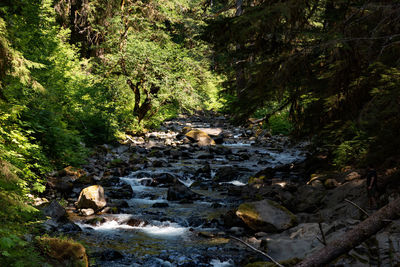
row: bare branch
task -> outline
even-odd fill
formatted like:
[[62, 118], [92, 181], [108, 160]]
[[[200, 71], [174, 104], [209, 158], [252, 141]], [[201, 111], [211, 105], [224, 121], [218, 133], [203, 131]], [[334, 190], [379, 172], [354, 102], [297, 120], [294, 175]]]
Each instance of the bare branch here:
[[369, 214], [363, 209], [355, 203], [347, 199], [345, 199], [345, 201], [353, 205], [363, 212], [363, 213], [369, 217]]
[[253, 250], [263, 255], [273, 262], [275, 264], [280, 267], [285, 267], [282, 265], [271, 257], [271, 256], [262, 251], [259, 250], [255, 248], [249, 244], [240, 239], [233, 236], [229, 235], [229, 237], [242, 243]]

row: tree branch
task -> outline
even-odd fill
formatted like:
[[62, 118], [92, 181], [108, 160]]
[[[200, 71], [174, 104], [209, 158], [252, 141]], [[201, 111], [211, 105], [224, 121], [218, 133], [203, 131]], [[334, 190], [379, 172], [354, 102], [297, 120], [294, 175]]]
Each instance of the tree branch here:
[[271, 256], [264, 252], [259, 250], [247, 243], [240, 239], [233, 236], [229, 235], [229, 237], [242, 243], [253, 250], [261, 254], [266, 257], [270, 260], [275, 264], [280, 267], [285, 267], [282, 265], [271, 257]]

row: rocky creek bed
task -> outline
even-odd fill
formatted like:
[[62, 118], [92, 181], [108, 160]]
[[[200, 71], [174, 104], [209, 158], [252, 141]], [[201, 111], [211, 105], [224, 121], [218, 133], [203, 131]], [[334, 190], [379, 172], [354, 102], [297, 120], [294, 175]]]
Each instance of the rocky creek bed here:
[[[284, 136], [270, 136], [267, 131], [256, 128], [232, 127], [225, 117], [183, 116], [165, 123], [159, 131], [146, 133], [142, 136], [128, 136], [124, 144], [104, 145], [98, 148], [82, 169], [68, 168], [52, 174], [48, 179], [46, 198], [54, 201], [45, 205], [44, 213], [52, 218], [43, 224], [49, 234], [63, 233], [83, 243], [87, 247], [91, 266], [243, 266], [268, 261], [262, 256], [230, 237], [237, 237], [258, 249], [266, 252], [278, 261], [289, 260], [293, 263], [322, 247], [321, 228], [328, 243], [356, 225], [366, 216], [358, 209], [344, 200], [348, 199], [366, 207], [365, 184], [358, 170], [348, 170], [340, 174], [309, 175], [310, 163], [307, 159], [306, 143], [293, 143]], [[393, 222], [389, 227], [353, 250], [348, 256], [340, 258], [334, 265], [340, 266], [345, 265], [362, 266], [366, 264], [388, 266], [399, 261], [400, 222]], [[66, 210], [54, 200], [67, 199]], [[390, 197], [397, 193], [388, 192], [385, 196]]]

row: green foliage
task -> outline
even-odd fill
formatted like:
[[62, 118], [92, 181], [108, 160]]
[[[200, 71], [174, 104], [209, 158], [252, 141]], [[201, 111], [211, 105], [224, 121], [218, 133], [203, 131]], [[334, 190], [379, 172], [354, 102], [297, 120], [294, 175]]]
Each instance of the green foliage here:
[[293, 130], [293, 126], [289, 119], [289, 112], [287, 111], [285, 112], [281, 112], [277, 113], [270, 117], [268, 124], [269, 129], [270, 128], [272, 136], [273, 135], [279, 134], [288, 135]]
[[24, 181], [17, 177], [18, 169], [13, 166], [9, 163], [0, 159], [0, 201], [3, 205], [0, 205], [0, 262], [6, 266], [40, 266], [40, 256], [31, 243], [25, 241], [20, 237], [24, 234], [26, 234], [31, 230], [32, 224], [29, 227], [26, 223], [36, 218], [37, 214], [37, 210], [26, 204], [26, 200], [23, 194], [26, 189], [24, 186]]
[[[0, 261], [12, 266], [37, 265], [39, 261], [30, 243], [22, 242], [21, 235], [34, 231], [34, 227], [25, 227], [37, 219], [36, 209], [29, 205], [28, 194], [43, 192], [46, 174], [53, 170], [70, 165], [77, 166], [83, 163], [92, 145], [115, 141], [116, 137], [128, 130], [140, 130], [144, 127], [157, 127], [163, 120], [174, 117], [181, 111], [192, 111], [205, 108], [218, 108], [217, 97], [220, 86], [221, 78], [211, 73], [211, 49], [198, 37], [204, 23], [202, 19], [201, 1], [178, 0], [170, 1], [116, 1], [95, 0], [83, 1], [19, 0], [0, 2], [0, 9], [0, 196]], [[32, 254], [32, 262], [26, 258]]]

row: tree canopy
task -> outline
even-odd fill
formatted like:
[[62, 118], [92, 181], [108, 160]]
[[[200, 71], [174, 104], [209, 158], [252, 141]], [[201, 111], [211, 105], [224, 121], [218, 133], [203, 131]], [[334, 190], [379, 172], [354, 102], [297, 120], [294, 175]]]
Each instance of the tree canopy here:
[[[399, 132], [399, 97], [397, 88], [399, 83], [398, 75], [400, 47], [399, 1], [290, 1], [220, 1], [218, 4], [235, 9], [240, 2], [243, 10], [242, 15], [227, 11], [219, 13], [230, 8], [214, 7], [215, 18], [210, 19], [204, 38], [212, 43], [218, 57], [218, 70], [228, 76], [225, 89], [226, 95], [231, 102], [228, 108], [242, 122], [263, 107], [271, 111], [281, 110], [287, 108], [296, 131], [299, 135], [317, 136], [320, 140], [336, 148], [337, 161], [341, 161], [341, 157], [351, 154], [352, 160], [360, 159], [368, 153], [388, 157], [398, 152], [399, 144], [395, 139]], [[384, 140], [393, 140], [392, 144], [383, 147]], [[276, 102], [280, 103], [276, 109]]]

